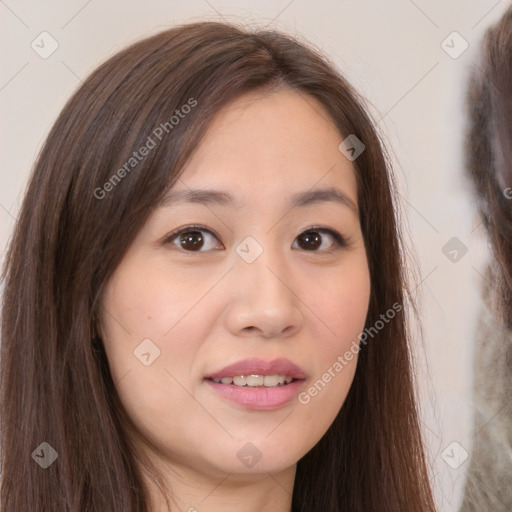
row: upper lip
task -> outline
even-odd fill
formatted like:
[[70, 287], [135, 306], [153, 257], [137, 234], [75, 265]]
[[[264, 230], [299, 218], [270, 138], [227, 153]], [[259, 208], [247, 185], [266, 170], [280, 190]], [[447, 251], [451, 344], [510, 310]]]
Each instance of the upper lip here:
[[279, 374], [292, 377], [295, 379], [305, 379], [306, 375], [304, 371], [299, 366], [284, 358], [280, 358], [269, 361], [257, 358], [251, 358], [238, 361], [210, 374], [205, 377], [207, 379], [220, 379], [225, 377], [229, 377], [247, 375], [272, 375]]

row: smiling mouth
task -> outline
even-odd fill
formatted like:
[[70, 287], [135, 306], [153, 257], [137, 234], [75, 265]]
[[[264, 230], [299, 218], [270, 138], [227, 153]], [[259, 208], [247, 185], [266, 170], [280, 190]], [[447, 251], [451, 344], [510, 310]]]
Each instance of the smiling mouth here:
[[283, 387], [297, 380], [290, 376], [282, 374], [264, 375], [258, 375], [252, 374], [250, 375], [241, 375], [229, 377], [229, 376], [221, 378], [212, 378], [206, 379], [220, 384], [231, 385], [248, 388], [277, 387]]
[[270, 411], [284, 406], [291, 403], [298, 393], [304, 388], [305, 378], [300, 371], [295, 373], [297, 378], [281, 373], [263, 375], [255, 372], [244, 375], [222, 376], [222, 374], [205, 378], [205, 382], [222, 397], [246, 409], [264, 411]]

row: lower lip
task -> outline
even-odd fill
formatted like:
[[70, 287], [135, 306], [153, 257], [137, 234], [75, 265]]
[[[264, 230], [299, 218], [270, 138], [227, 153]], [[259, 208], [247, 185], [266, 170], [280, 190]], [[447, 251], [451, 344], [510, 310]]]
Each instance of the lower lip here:
[[209, 380], [205, 381], [217, 392], [224, 397], [248, 409], [261, 410], [272, 410], [284, 406], [295, 398], [304, 386], [305, 380], [296, 380], [284, 386], [272, 387], [253, 387], [253, 388], [237, 386], [232, 384], [224, 384]]

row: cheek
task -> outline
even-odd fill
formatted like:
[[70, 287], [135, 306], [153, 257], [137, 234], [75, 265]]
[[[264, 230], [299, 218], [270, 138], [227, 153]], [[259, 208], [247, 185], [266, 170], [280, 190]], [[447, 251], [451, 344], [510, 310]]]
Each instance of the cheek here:
[[217, 277], [211, 273], [186, 273], [186, 280], [182, 274], [169, 266], [161, 256], [150, 261], [139, 261], [135, 258], [126, 257], [109, 282], [103, 298], [104, 312], [102, 319], [105, 337], [115, 345], [122, 345], [123, 350], [131, 346], [132, 352], [144, 339], [151, 339], [157, 346], [165, 343], [166, 348], [171, 346], [175, 358], [176, 354], [186, 356], [187, 352], [193, 353], [192, 346], [193, 338], [181, 339], [187, 333], [183, 328], [184, 324], [198, 326], [196, 318], [201, 317], [206, 324], [211, 305], [205, 296]]
[[104, 297], [104, 304], [105, 308], [112, 318], [105, 317], [106, 323], [111, 323], [110, 320], [117, 320], [133, 338], [147, 337], [151, 335], [159, 338], [171, 329], [186, 313], [187, 305], [192, 299], [193, 287], [186, 287], [181, 285], [165, 273], [165, 269], [159, 268], [151, 264], [139, 266], [126, 264], [119, 267], [108, 284]]
[[[101, 331], [111, 374], [121, 399], [131, 418], [136, 419], [141, 410], [148, 414], [163, 403], [164, 396], [160, 396], [163, 383], [172, 379], [163, 369], [167, 367], [169, 355], [161, 344], [162, 334], [168, 331], [176, 322], [175, 317], [181, 313], [179, 306], [173, 307], [178, 291], [167, 285], [165, 280], [155, 279], [157, 273], [148, 266], [144, 272], [134, 270], [138, 267], [125, 264], [126, 259], [117, 269], [106, 286], [102, 302]], [[180, 354], [181, 358], [186, 358], [186, 354]]]
[[334, 353], [344, 349], [352, 343], [363, 330], [368, 310], [370, 297], [370, 278], [365, 256], [354, 259], [353, 264], [341, 268], [337, 271], [325, 276], [314, 285], [310, 283], [306, 285], [309, 289], [309, 294], [306, 295], [306, 288], [302, 292], [304, 297], [308, 297], [307, 303], [316, 319], [316, 327], [323, 332], [322, 343], [318, 345], [318, 350], [325, 356], [332, 357]]
[[[181, 386], [190, 387], [190, 371], [203, 340], [207, 338], [209, 328], [218, 316], [212, 302], [206, 294], [218, 278], [213, 274], [205, 275], [188, 273], [186, 280], [176, 270], [171, 274], [169, 267], [159, 260], [140, 262], [128, 255], [116, 270], [106, 287], [102, 302], [101, 331], [112, 376], [125, 407], [136, 417], [140, 414], [139, 410], [152, 413], [165, 423], [163, 411], [173, 409], [168, 405], [175, 404], [185, 411], [191, 402], [189, 396]], [[167, 424], [173, 423], [169, 417]]]
[[[127, 265], [118, 267], [107, 286], [103, 298], [102, 333], [112, 378], [124, 408], [140, 433], [152, 442], [174, 445], [178, 437], [183, 436], [181, 422], [177, 420], [177, 410], [184, 417], [204, 416], [204, 412], [187, 391], [190, 387], [190, 371], [202, 340], [207, 336], [205, 325], [212, 321], [208, 301], [200, 301], [201, 296], [208, 290], [208, 283], [188, 285], [168, 276], [160, 266], [148, 264], [143, 272], [135, 272]], [[196, 322], [199, 314], [205, 323]]]
[[317, 340], [312, 357], [314, 371], [309, 385], [299, 397], [299, 402], [306, 406], [312, 416], [320, 410], [324, 411], [322, 420], [327, 426], [334, 419], [346, 398], [356, 370], [358, 355], [361, 347], [359, 337], [364, 328], [370, 299], [370, 279], [366, 259], [360, 259], [360, 263], [351, 266], [349, 271], [342, 270], [316, 288], [317, 292], [311, 303], [313, 312], [318, 318], [316, 330], [317, 336], [312, 337]]

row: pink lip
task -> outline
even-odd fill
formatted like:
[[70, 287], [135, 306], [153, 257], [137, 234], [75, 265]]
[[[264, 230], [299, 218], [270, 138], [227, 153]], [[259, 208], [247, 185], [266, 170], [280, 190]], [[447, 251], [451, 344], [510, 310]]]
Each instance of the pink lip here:
[[305, 384], [305, 380], [297, 380], [293, 381], [289, 384], [277, 387], [266, 387], [250, 388], [237, 386], [233, 384], [224, 384], [215, 382], [212, 380], [206, 380], [206, 383], [222, 396], [248, 409], [261, 410], [269, 410], [279, 408], [292, 401], [303, 388]]
[[[253, 358], [239, 361], [209, 375], [205, 379], [206, 383], [222, 396], [248, 409], [267, 410], [278, 408], [292, 401], [305, 385], [306, 374], [301, 368], [290, 361], [282, 358], [269, 361], [265, 361], [261, 359]], [[288, 384], [274, 387], [258, 387], [250, 388], [237, 386], [233, 384], [225, 384], [214, 382], [211, 378], [220, 379], [224, 377], [231, 377], [241, 375], [273, 375], [278, 374], [294, 377], [295, 380]]]
[[306, 374], [300, 367], [288, 360], [283, 358], [275, 359], [271, 361], [266, 361], [262, 359], [254, 358], [242, 360], [227, 366], [217, 371], [206, 376], [205, 379], [220, 379], [224, 377], [230, 377], [242, 375], [269, 375], [280, 374], [293, 377], [295, 379], [306, 379]]

